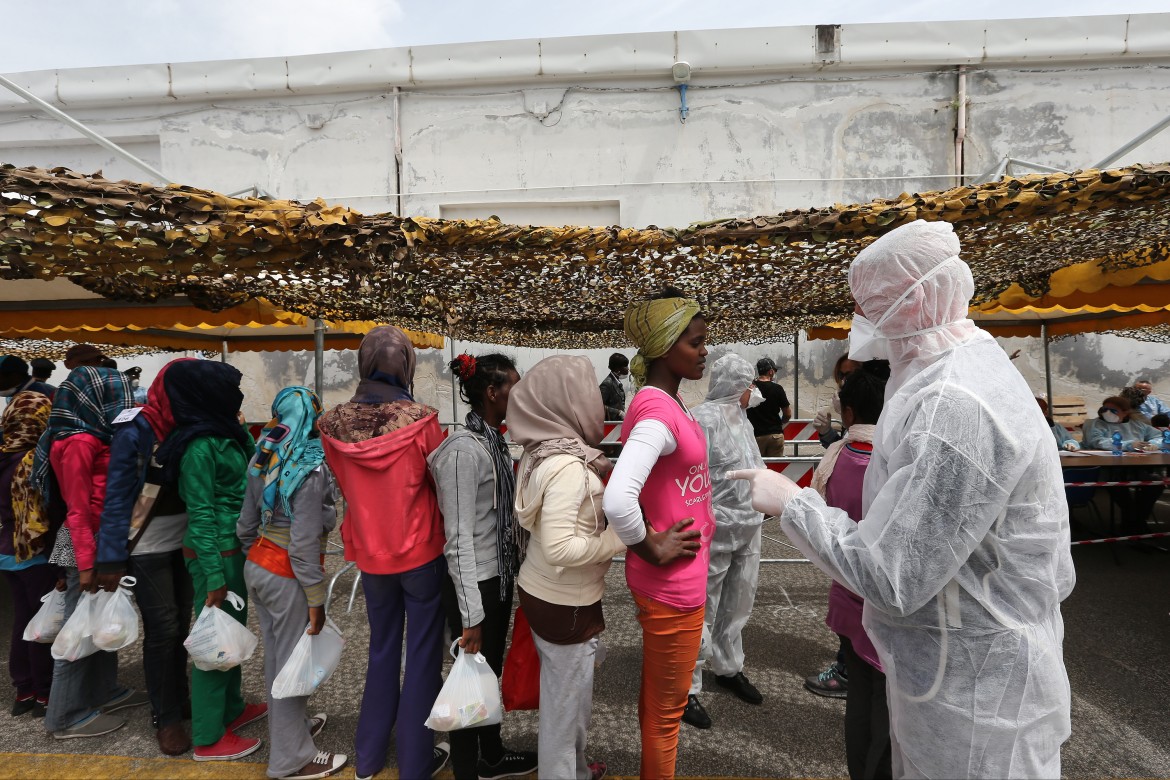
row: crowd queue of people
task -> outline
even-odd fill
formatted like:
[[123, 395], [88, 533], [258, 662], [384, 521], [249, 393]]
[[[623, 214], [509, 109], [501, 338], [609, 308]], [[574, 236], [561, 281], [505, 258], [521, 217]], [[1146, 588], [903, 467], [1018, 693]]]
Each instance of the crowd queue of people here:
[[[388, 325], [371, 330], [359, 347], [359, 384], [351, 400], [327, 411], [307, 387], [285, 388], [272, 403], [273, 418], [256, 443], [241, 424], [240, 372], [225, 363], [181, 358], [165, 365], [138, 406], [125, 373], [76, 361], [60, 387], [17, 381], [4, 417], [0, 464], [0, 558], [17, 604], [10, 666], [17, 691], [13, 715], [40, 714], [56, 739], [97, 737], [121, 727], [121, 709], [149, 704], [163, 753], [219, 761], [247, 756], [261, 743], [237, 732], [267, 715], [270, 729], [269, 777], [320, 778], [340, 770], [348, 757], [315, 748], [326, 714], [309, 715], [306, 697], [245, 702], [238, 669], [188, 672], [183, 644], [193, 612], [218, 606], [243, 624], [248, 606], [259, 613], [267, 690], [303, 632], [318, 633], [325, 622], [323, 553], [342, 496], [341, 542], [361, 573], [370, 632], [366, 683], [355, 735], [357, 777], [371, 777], [384, 768], [393, 736], [399, 777], [428, 778], [450, 761], [456, 778], [601, 778], [607, 770], [587, 746], [595, 674], [605, 625], [606, 572], [620, 554], [642, 632], [639, 715], [642, 778], [674, 777], [681, 723], [712, 725], [699, 699], [704, 677], [754, 705], [764, 698], [745, 676], [742, 632], [756, 598], [762, 521], [775, 514], [796, 546], [833, 579], [827, 624], [841, 637], [850, 777], [1057, 777], [1070, 723], [1059, 605], [1074, 582], [1060, 463], [1028, 387], [993, 340], [965, 317], [974, 284], [949, 224], [918, 222], [896, 229], [867, 247], [850, 266], [850, 285], [857, 304], [848, 358], [837, 365], [839, 427], [822, 430], [827, 449], [808, 490], [763, 467], [792, 411], [767, 359], [754, 366], [732, 353], [713, 362], [706, 401], [688, 410], [678, 386], [707, 372], [707, 320], [696, 301], [673, 289], [629, 306], [623, 328], [638, 350], [631, 361], [616, 355], [600, 388], [584, 357], [550, 356], [522, 376], [504, 354], [462, 355], [449, 364], [471, 409], [462, 427], [445, 437], [434, 409], [413, 399], [415, 353], [405, 333]], [[424, 724], [441, 687], [444, 623], [467, 653], [480, 652], [497, 675], [502, 672], [514, 602], [525, 612], [540, 663], [538, 752], [509, 750], [497, 725], [453, 731], [442, 744]], [[83, 592], [114, 588], [131, 573], [145, 631], [146, 694], [122, 686], [113, 652], [51, 663], [47, 646], [22, 641], [23, 626], [46, 590], [63, 589], [71, 610]], [[600, 450], [604, 419], [622, 417], [617, 464]], [[524, 451], [516, 469], [502, 430]], [[145, 491], [154, 494], [153, 512], [135, 511]], [[626, 406], [625, 375], [638, 388]]]

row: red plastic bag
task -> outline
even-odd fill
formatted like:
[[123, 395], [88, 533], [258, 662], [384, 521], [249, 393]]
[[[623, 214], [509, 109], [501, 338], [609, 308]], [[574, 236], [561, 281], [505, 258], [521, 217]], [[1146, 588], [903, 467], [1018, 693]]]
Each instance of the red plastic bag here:
[[540, 673], [540, 663], [528, 621], [522, 608], [518, 608], [515, 616], [512, 643], [505, 660], [501, 682], [504, 711], [539, 709]]

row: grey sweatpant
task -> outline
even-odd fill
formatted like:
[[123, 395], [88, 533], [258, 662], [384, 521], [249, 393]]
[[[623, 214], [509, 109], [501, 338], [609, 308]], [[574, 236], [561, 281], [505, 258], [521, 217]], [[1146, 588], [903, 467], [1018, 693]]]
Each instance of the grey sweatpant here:
[[591, 775], [585, 754], [587, 733], [590, 724], [593, 692], [594, 665], [599, 639], [595, 637], [581, 644], [560, 645], [547, 642], [532, 632], [540, 663], [540, 684], [538, 754], [538, 776], [540, 780], [587, 780]]
[[308, 697], [274, 699], [271, 694], [273, 682], [305, 631], [308, 623], [308, 605], [302, 588], [296, 579], [275, 575], [249, 560], [245, 565], [244, 575], [250, 594], [250, 605], [257, 614], [262, 632], [270, 741], [270, 756], [267, 774], [269, 778], [280, 778], [298, 771], [316, 757], [317, 749], [309, 733], [307, 710]]
[[693, 674], [690, 694], [698, 694], [702, 689], [702, 668], [706, 662], [716, 675], [731, 676], [743, 671], [744, 661], [742, 634], [753, 609], [758, 585], [761, 550], [762, 526], [725, 525], [717, 527], [711, 543], [703, 637], [699, 655]]

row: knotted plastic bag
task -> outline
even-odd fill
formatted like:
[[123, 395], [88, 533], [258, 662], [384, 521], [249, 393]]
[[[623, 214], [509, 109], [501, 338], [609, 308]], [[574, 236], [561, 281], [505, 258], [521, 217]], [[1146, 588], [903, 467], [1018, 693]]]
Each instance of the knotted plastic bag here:
[[93, 634], [99, 623], [99, 615], [112, 594], [102, 591], [94, 593], [82, 592], [73, 612], [63, 626], [54, 641], [51, 650], [52, 657], [57, 660], [76, 661], [95, 653], [98, 649], [93, 641]]
[[273, 682], [272, 695], [275, 699], [309, 696], [330, 677], [339, 664], [345, 640], [335, 623], [327, 618], [324, 626], [318, 635], [303, 634]]
[[[189, 635], [183, 644], [197, 669], [205, 671], [225, 671], [239, 665], [250, 658], [258, 645], [258, 638], [243, 625], [218, 607], [205, 607], [195, 622]], [[242, 610], [245, 605], [244, 599], [232, 592], [228, 592], [225, 600], [236, 610]]]
[[498, 680], [483, 655], [479, 653], [469, 657], [461, 647], [455, 655], [458, 644], [458, 639], [452, 644], [450, 652], [456, 659], [424, 725], [436, 731], [451, 731], [464, 728], [499, 724], [502, 719], [502, 708]]
[[54, 589], [41, 598], [42, 605], [26, 626], [23, 635], [25, 641], [44, 643], [52, 643], [60, 632], [65, 623], [65, 615], [66, 609], [65, 592]]
[[119, 583], [119, 588], [112, 594], [99, 614], [93, 635], [93, 642], [98, 649], [106, 651], [116, 651], [124, 648], [135, 642], [139, 636], [138, 615], [134, 607], [130, 590], [136, 583], [135, 577], [122, 577]]

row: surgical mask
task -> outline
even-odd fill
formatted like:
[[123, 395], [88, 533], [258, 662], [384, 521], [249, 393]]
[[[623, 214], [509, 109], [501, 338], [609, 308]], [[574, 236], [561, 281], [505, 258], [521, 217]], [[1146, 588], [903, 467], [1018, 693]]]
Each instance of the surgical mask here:
[[1109, 411], [1104, 411], [1100, 414], [1103, 420], [1109, 423], [1117, 423], [1121, 422], [1120, 415], [1110, 409]]
[[831, 406], [834, 414], [839, 418], [841, 414], [841, 404], [840, 400], [839, 395], [834, 395], [832, 399]]
[[750, 392], [748, 401], [747, 408], [753, 408], [764, 402], [764, 398], [758, 387], [753, 385]]
[[854, 314], [849, 335], [849, 350], [848, 355], [851, 360], [862, 362], [874, 359], [889, 359], [889, 346], [888, 339], [881, 335], [874, 323], [869, 320], [861, 314]]
[[137, 389], [139, 386], [139, 381], [137, 380], [130, 380], [130, 385], [132, 389]]

